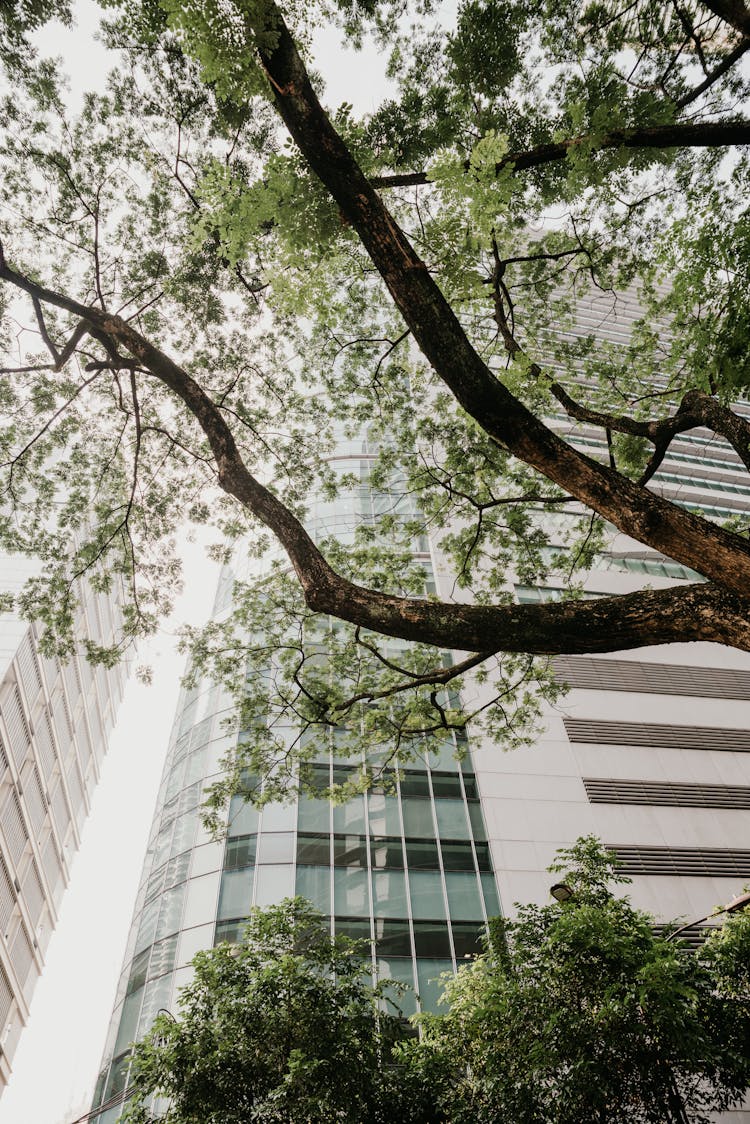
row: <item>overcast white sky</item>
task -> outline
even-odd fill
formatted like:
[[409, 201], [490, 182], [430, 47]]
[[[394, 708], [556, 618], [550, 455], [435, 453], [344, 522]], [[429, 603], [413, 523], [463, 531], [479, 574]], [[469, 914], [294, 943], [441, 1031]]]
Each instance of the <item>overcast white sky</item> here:
[[[139, 653], [139, 661], [154, 667], [154, 682], [149, 688], [130, 680], [94, 800], [48, 952], [46, 965], [33, 999], [30, 1022], [21, 1037], [9, 1085], [0, 1099], [0, 1124], [68, 1124], [88, 1110], [110, 1016], [184, 664], [174, 649], [179, 623], [203, 623], [211, 610], [218, 568], [207, 561], [202, 546], [185, 543], [185, 591], [161, 634]], [[370, 53], [343, 52], [337, 32], [328, 32], [318, 37], [316, 54], [333, 104], [346, 100], [360, 112], [374, 109], [386, 91], [383, 60]], [[84, 90], [102, 86], [111, 61], [93, 39], [99, 16], [95, 5], [86, 0], [76, 5], [77, 25], [71, 32], [58, 26], [48, 27], [38, 38], [43, 53], [62, 55], [70, 78], [70, 105], [77, 105]]]

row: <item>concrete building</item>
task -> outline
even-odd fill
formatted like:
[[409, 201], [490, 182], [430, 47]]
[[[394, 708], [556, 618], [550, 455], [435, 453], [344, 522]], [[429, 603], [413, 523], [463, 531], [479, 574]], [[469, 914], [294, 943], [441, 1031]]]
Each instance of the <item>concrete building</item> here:
[[[29, 1003], [40, 972], [86, 816], [123, 688], [126, 671], [123, 665], [109, 672], [75, 656], [64, 665], [39, 653], [36, 629], [12, 614], [0, 616], [0, 1092], [8, 1081], [13, 1055], [29, 1012]], [[79, 584], [82, 604], [76, 624], [77, 632], [106, 644], [112, 636], [118, 613], [117, 598], [95, 593]], [[0, 590], [15, 593], [34, 571], [33, 563], [5, 555], [0, 556]]]

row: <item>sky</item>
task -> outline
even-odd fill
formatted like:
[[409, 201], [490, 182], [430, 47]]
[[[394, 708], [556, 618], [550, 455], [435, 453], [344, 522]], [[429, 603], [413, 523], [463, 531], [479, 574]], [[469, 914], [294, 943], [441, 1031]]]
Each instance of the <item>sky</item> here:
[[[146, 687], [131, 677], [119, 714], [65, 895], [31, 1007], [31, 1016], [14, 1058], [10, 1083], [0, 1099], [0, 1124], [70, 1124], [89, 1109], [110, 1017], [184, 665], [176, 650], [176, 632], [181, 623], [201, 624], [209, 617], [219, 568], [207, 560], [203, 545], [183, 541], [185, 590], [159, 635], [140, 649], [137, 662], [153, 667], [153, 683]], [[36, 38], [42, 54], [62, 54], [69, 77], [70, 108], [77, 107], [85, 89], [102, 88], [112, 59], [93, 40], [99, 17], [97, 6], [87, 1], [76, 4], [76, 27], [69, 31], [54, 24]], [[356, 54], [342, 50], [338, 32], [328, 31], [318, 36], [315, 51], [319, 68], [326, 76], [330, 104], [346, 101], [364, 113], [375, 108], [387, 90], [383, 60], [372, 53]]]

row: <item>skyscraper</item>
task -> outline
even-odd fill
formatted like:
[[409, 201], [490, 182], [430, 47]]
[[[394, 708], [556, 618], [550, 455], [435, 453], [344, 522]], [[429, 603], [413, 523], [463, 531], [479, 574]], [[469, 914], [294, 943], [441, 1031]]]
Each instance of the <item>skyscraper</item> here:
[[[750, 656], [709, 645], [682, 645], [612, 656], [555, 658], [554, 670], [572, 689], [559, 705], [547, 710], [544, 730], [533, 747], [507, 754], [480, 739], [459, 747], [469, 752], [457, 765], [455, 736], [446, 737], [420, 767], [408, 766], [393, 795], [376, 789], [338, 806], [314, 797], [258, 810], [237, 795], [228, 812], [226, 840], [213, 841], [200, 825], [200, 799], [233, 738], [222, 724], [230, 704], [221, 689], [206, 682], [181, 693], [95, 1099], [95, 1124], [114, 1124], [128, 1080], [129, 1043], [146, 1032], [160, 1008], [176, 1011], [177, 989], [189, 979], [194, 952], [239, 935], [248, 909], [300, 892], [330, 918], [333, 931], [373, 940], [373, 971], [410, 983], [427, 1008], [436, 1000], [436, 977], [474, 951], [484, 918], [502, 910], [512, 914], [515, 901], [547, 900], [551, 879], [546, 869], [558, 849], [591, 832], [615, 849], [634, 880], [634, 901], [664, 920], [699, 918], [734, 896], [750, 873], [750, 851], [743, 847], [743, 810], [750, 806]], [[711, 433], [696, 431], [675, 441], [653, 484], [676, 501], [716, 517], [747, 511], [750, 488], [741, 481], [734, 453]], [[621, 536], [613, 536], [584, 581], [586, 597], [695, 580], [697, 575]], [[342, 442], [336, 456], [343, 475], [359, 479], [360, 487], [313, 505], [311, 531], [347, 536], [359, 520], [375, 517], [382, 498], [368, 486], [368, 466], [378, 452], [364, 438]], [[424, 567], [428, 590], [450, 598], [454, 578], [433, 542], [418, 541], [414, 554]], [[549, 585], [528, 587], [507, 574], [519, 603], [562, 596], [566, 559], [557, 549]], [[347, 777], [356, 764], [336, 756], [334, 745], [313, 764], [314, 779], [321, 790]], [[553, 423], [594, 455], [607, 456], [599, 431], [573, 426], [562, 415]], [[231, 608], [236, 572], [230, 565], [223, 572], [213, 613], [217, 619]]]
[[[2, 638], [0, 650], [0, 913], [1, 921], [0, 958], [0, 1090], [6, 1084], [19, 1035], [27, 1019], [31, 997], [40, 972], [82, 830], [123, 689], [126, 672], [124, 665], [111, 670], [93, 666], [75, 654], [66, 664], [39, 654], [37, 630], [12, 613], [1, 617]], [[75, 624], [76, 634], [105, 644], [111, 641], [118, 615], [117, 596], [94, 593], [85, 583], [77, 582], [80, 606]], [[0, 589], [15, 593], [35, 569], [28, 560], [2, 555], [0, 559]]]

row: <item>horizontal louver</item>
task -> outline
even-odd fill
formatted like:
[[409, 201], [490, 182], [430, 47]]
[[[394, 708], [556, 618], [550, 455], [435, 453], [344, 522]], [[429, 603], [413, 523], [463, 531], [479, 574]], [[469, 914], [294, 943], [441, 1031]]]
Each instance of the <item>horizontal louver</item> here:
[[644, 663], [635, 661], [585, 657], [556, 656], [551, 661], [555, 676], [572, 687], [647, 693], [750, 700], [750, 672], [733, 670], [670, 664]]
[[2, 708], [2, 712], [7, 727], [11, 750], [14, 760], [19, 768], [25, 757], [30, 743], [30, 737], [17, 686], [13, 686]]
[[4, 934], [7, 930], [8, 926], [16, 901], [16, 897], [11, 877], [9, 873], [4, 859], [0, 856], [0, 932]]
[[41, 678], [36, 654], [34, 650], [30, 631], [18, 649], [17, 658], [22, 681], [29, 704], [35, 700], [42, 688]]
[[33, 860], [22, 884], [22, 896], [28, 910], [33, 926], [36, 927], [40, 918], [44, 902], [44, 893], [36, 864]]
[[23, 923], [19, 929], [12, 946], [10, 956], [13, 967], [22, 987], [26, 983], [33, 960], [33, 955], [31, 943]]
[[47, 782], [51, 776], [55, 763], [55, 751], [52, 730], [48, 716], [46, 712], [36, 726], [36, 738], [37, 750], [41, 761], [43, 773]]
[[710, 750], [750, 752], [750, 730], [738, 729], [594, 720], [565, 718], [564, 723], [570, 742], [597, 744], [605, 744]]
[[15, 790], [10, 790], [0, 813], [0, 823], [3, 829], [12, 863], [17, 866], [23, 852], [28, 837], [21, 813], [20, 804]]
[[12, 990], [6, 972], [0, 964], [0, 1028], [5, 1028], [12, 1007], [13, 999]]
[[582, 778], [590, 802], [668, 806], [750, 809], [750, 786], [743, 786], [613, 779], [603, 778]]
[[624, 873], [634, 875], [651, 875], [744, 878], [750, 877], [750, 850], [728, 850], [717, 848], [675, 848], [656, 846], [607, 845], [608, 849], [616, 854], [620, 863], [620, 868]]

